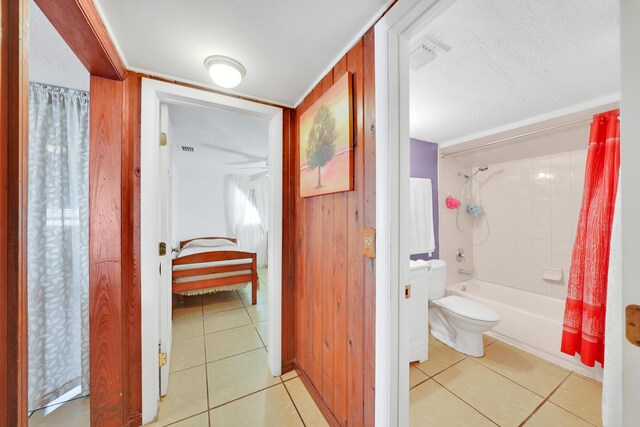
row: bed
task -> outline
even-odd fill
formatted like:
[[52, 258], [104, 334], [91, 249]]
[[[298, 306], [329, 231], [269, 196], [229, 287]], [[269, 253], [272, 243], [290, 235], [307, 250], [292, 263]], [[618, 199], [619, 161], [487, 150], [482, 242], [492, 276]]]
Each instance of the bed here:
[[172, 261], [172, 292], [178, 296], [178, 301], [182, 302], [185, 295], [196, 295], [236, 289], [248, 283], [252, 283], [252, 304], [256, 305], [258, 284], [257, 261], [257, 253], [243, 251], [238, 247], [236, 238], [220, 237], [204, 237], [180, 242], [178, 255]]

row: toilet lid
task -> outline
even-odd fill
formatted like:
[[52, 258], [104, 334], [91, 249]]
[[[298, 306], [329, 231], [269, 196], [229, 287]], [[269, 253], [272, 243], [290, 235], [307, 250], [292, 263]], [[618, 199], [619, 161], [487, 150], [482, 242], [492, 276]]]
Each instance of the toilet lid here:
[[454, 295], [452, 295], [437, 300], [436, 303], [444, 309], [458, 315], [471, 319], [485, 321], [500, 321], [500, 314], [489, 308], [475, 301]]

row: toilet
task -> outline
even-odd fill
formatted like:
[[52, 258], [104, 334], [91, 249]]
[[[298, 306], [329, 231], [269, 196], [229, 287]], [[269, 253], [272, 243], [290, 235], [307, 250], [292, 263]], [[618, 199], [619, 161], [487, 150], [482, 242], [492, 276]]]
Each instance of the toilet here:
[[429, 324], [431, 328], [431, 335], [443, 343], [462, 353], [476, 357], [482, 357], [484, 353], [482, 334], [500, 322], [500, 314], [475, 301], [455, 295], [445, 296], [446, 274], [447, 262], [440, 260], [431, 260], [427, 262], [430, 268], [428, 295], [429, 305]]

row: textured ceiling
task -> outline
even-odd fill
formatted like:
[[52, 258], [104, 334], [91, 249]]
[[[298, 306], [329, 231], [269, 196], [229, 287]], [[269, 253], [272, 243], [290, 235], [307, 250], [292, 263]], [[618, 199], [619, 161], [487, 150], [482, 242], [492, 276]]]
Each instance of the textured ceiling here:
[[37, 6], [33, 0], [30, 3], [30, 39], [29, 62], [29, 81], [81, 90], [89, 91], [90, 81], [90, 74], [79, 60]]
[[[266, 166], [268, 154], [268, 134], [269, 124], [268, 120], [241, 113], [217, 109], [182, 105], [169, 105], [169, 114], [170, 138], [173, 151], [173, 160], [179, 170], [198, 170], [215, 171], [227, 173], [254, 174], [264, 170], [258, 167]], [[185, 152], [179, 147], [183, 145], [194, 147], [195, 152]]]
[[533, 2], [526, 0], [458, 0], [429, 25], [427, 34], [452, 48], [448, 54], [442, 54], [419, 70], [411, 73], [411, 137], [447, 145], [487, 131], [582, 104], [587, 105], [602, 99], [602, 105], [616, 97], [620, 90], [618, 2], [614, 0], [573, 0]]
[[163, 0], [94, 0], [104, 16], [105, 22], [113, 35], [128, 67], [199, 84], [214, 87], [203, 65], [204, 58], [210, 55], [228, 55], [238, 60], [248, 69], [244, 81], [233, 91], [249, 96], [291, 106], [297, 102], [342, 50], [346, 48], [371, 19], [387, 4], [389, 0], [322, 0], [189, 0], [185, 1]]

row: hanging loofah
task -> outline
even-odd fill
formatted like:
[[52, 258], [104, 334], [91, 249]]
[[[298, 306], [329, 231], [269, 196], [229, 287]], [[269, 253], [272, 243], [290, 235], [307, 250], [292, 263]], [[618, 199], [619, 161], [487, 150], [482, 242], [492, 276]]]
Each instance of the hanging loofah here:
[[446, 199], [446, 205], [448, 209], [457, 209], [461, 206], [461, 202], [457, 199], [449, 195]]

